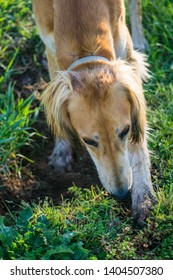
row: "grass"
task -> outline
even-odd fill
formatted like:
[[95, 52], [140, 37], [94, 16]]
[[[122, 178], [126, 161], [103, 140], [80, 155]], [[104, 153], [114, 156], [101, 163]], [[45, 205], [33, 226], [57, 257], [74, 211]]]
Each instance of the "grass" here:
[[39, 107], [35, 107], [31, 104], [34, 102], [34, 95], [30, 95], [24, 98], [21, 91], [19, 94], [15, 88], [17, 78], [22, 74], [23, 70], [26, 66], [27, 57], [30, 51], [28, 52], [29, 48], [27, 47], [30, 42], [32, 36], [32, 44], [29, 46], [33, 46], [35, 42], [36, 30], [32, 27], [31, 8], [31, 1], [28, 1], [28, 5], [25, 5], [24, 1], [16, 1], [16, 2], [0, 0], [0, 7], [1, 15], [0, 22], [1, 26], [0, 33], [0, 39], [1, 43], [0, 50], [0, 172], [7, 172], [11, 170], [16, 173], [20, 173], [22, 159], [31, 160], [21, 153], [21, 149], [27, 145], [31, 145], [34, 134], [40, 135], [31, 127], [37, 118], [39, 111]]
[[173, 259], [172, 241], [173, 203], [172, 185], [171, 190], [160, 193], [159, 203], [153, 210], [153, 215], [148, 219], [146, 224], [143, 229], [138, 228], [133, 222], [128, 209], [124, 205], [119, 204], [104, 192], [95, 188], [87, 189], [83, 191], [76, 187], [69, 188], [74, 198], [70, 201], [63, 201], [61, 205], [56, 207], [46, 200], [43, 205], [39, 205], [31, 206], [23, 203], [23, 209], [16, 215], [11, 214], [11, 220], [2, 217], [0, 220], [0, 241], [1, 245], [0, 254], [1, 258], [6, 259], [41, 259], [45, 260], [54, 259], [68, 259], [72, 260], [79, 259], [158, 259]]
[[38, 108], [32, 109], [31, 106], [34, 97], [32, 95], [28, 97], [24, 100], [23, 98], [19, 98], [15, 101], [14, 95], [13, 90], [14, 92], [13, 86], [9, 83], [6, 94], [0, 94], [0, 150], [1, 172], [11, 168], [15, 171], [20, 170], [16, 167], [19, 167], [19, 158], [24, 158], [28, 160], [25, 156], [19, 153], [21, 148], [27, 145], [30, 145], [32, 141], [32, 137], [36, 134], [38, 135], [38, 133], [33, 131], [30, 126], [36, 120], [38, 112]]
[[[51, 201], [46, 200], [38, 205], [23, 204], [18, 212], [9, 212], [8, 216], [0, 218], [0, 259], [7, 259], [173, 259], [173, 124], [173, 58], [172, 41], [173, 27], [172, 23], [173, 13], [173, 7], [170, 0], [155, 1], [143, 0], [143, 21], [145, 34], [149, 42], [149, 60], [153, 77], [145, 87], [148, 106], [148, 118], [151, 129], [151, 137], [149, 144], [152, 154], [152, 180], [157, 191], [158, 203], [153, 207], [152, 211], [143, 228], [139, 228], [132, 220], [130, 210], [122, 204], [115, 201], [104, 192], [96, 188], [82, 191], [76, 187], [71, 187], [70, 192], [74, 195], [72, 200], [62, 201], [61, 206], [53, 206]], [[4, 173], [14, 164], [13, 172], [17, 173], [19, 164], [18, 159], [26, 156], [21, 153], [23, 146], [31, 144], [33, 135], [33, 122], [37, 119], [38, 109], [33, 101], [33, 97], [24, 97], [15, 90], [23, 68], [28, 68], [28, 62], [41, 68], [39, 57], [43, 49], [37, 34], [32, 15], [31, 6], [31, 1], [16, 0], [15, 2], [9, 0], [5, 1], [0, 0], [0, 8], [3, 12], [0, 21], [2, 25], [0, 33], [1, 46], [0, 51], [0, 155], [0, 168]]]
[[153, 140], [150, 144], [150, 147], [153, 152], [152, 162], [153, 166], [156, 170], [154, 175], [155, 185], [158, 187], [167, 186], [168, 189], [173, 182], [173, 85], [172, 81], [173, 75], [173, 71], [172, 67], [173, 63], [172, 37], [173, 27], [171, 23], [171, 19], [173, 15], [173, 8], [171, 2], [167, 0], [158, 2], [157, 5], [155, 1], [144, 1], [144, 24], [146, 24], [147, 31], [146, 35], [150, 44], [149, 61], [151, 66], [151, 70], [153, 74], [153, 78], [147, 86], [146, 96], [149, 108], [148, 116], [150, 124], [153, 130], [152, 135]]

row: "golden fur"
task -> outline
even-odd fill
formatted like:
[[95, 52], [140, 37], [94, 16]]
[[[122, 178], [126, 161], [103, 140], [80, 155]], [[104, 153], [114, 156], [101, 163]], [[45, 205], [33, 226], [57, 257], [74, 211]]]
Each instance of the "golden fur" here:
[[[33, 0], [33, 6], [40, 35], [46, 46], [51, 81], [43, 95], [42, 99], [47, 115], [48, 121], [57, 139], [64, 139], [63, 148], [67, 155], [64, 159], [64, 167], [67, 163], [66, 158], [71, 160], [68, 143], [78, 141], [86, 147], [96, 165], [102, 183], [109, 192], [120, 198], [124, 198], [132, 187], [132, 203], [134, 215], [139, 214], [141, 220], [145, 217], [150, 201], [153, 192], [149, 168], [149, 158], [146, 140], [146, 108], [141, 79], [146, 80], [149, 76], [145, 56], [133, 50], [132, 41], [125, 22], [124, 0], [55, 0]], [[94, 61], [77, 65], [70, 71], [66, 70], [73, 62], [81, 58], [92, 55], [106, 58], [110, 61]], [[56, 155], [60, 155], [62, 147], [57, 141]], [[133, 163], [135, 167], [139, 176], [133, 175]]]
[[59, 138], [67, 138], [73, 145], [74, 134], [77, 133], [72, 126], [69, 117], [68, 110], [68, 106], [71, 98], [76, 94], [82, 95], [91, 100], [92, 100], [92, 103], [97, 102], [99, 98], [102, 102], [102, 107], [104, 108], [106, 100], [105, 96], [110, 93], [108, 90], [110, 86], [114, 84], [114, 92], [111, 94], [116, 94], [116, 90], [126, 91], [127, 95], [126, 102], [130, 101], [131, 107], [131, 123], [132, 123], [130, 140], [135, 143], [143, 139], [146, 125], [145, 102], [141, 85], [138, 77], [131, 67], [120, 60], [109, 64], [109, 68], [105, 64], [97, 66], [92, 70], [89, 71], [85, 70], [78, 72], [70, 71], [72, 72], [59, 71], [56, 77], [48, 86], [42, 97], [42, 101], [45, 107], [48, 122], [54, 133]]

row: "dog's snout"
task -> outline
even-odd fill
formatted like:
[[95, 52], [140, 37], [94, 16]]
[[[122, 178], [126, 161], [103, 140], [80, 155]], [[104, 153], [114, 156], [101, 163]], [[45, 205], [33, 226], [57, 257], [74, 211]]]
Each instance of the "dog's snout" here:
[[128, 189], [129, 190], [125, 191], [120, 190], [114, 193], [111, 193], [111, 194], [115, 199], [120, 201], [129, 199], [131, 195], [131, 191]]

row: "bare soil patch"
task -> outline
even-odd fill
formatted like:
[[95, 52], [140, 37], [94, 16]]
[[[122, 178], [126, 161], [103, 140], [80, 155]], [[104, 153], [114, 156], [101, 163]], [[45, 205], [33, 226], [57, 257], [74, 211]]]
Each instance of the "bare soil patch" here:
[[[81, 149], [74, 151], [74, 162], [72, 172], [60, 174], [47, 165], [47, 158], [52, 152], [54, 145], [54, 140], [48, 128], [43, 111], [41, 113], [35, 126], [38, 132], [46, 136], [46, 140], [36, 138], [36, 145], [32, 148], [26, 148], [21, 152], [35, 162], [33, 164], [24, 162], [25, 165], [22, 170], [21, 177], [12, 174], [4, 175], [0, 174], [0, 180], [1, 184], [0, 191], [0, 214], [5, 214], [7, 211], [7, 207], [11, 210], [17, 210], [22, 200], [23, 201], [31, 203], [33, 202], [38, 203], [39, 199], [43, 201], [46, 197], [53, 201], [55, 205], [59, 204], [62, 199], [62, 196], [66, 198], [69, 197], [68, 188], [75, 184], [77, 186], [83, 188], [88, 188], [92, 185], [101, 185], [94, 165], [91, 160], [87, 152]], [[22, 75], [18, 76], [17, 75], [15, 89], [16, 93], [25, 97], [34, 92], [39, 96], [40, 92], [42, 92], [46, 86], [45, 80], [48, 80], [47, 76], [43, 78], [41, 71], [38, 71], [30, 66], [27, 67], [24, 70]]]

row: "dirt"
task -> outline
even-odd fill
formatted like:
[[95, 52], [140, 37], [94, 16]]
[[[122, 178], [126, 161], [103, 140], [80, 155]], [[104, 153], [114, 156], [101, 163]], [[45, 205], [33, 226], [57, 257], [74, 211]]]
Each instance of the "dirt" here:
[[3, 184], [0, 191], [0, 214], [4, 214], [8, 210], [7, 207], [11, 210], [16, 210], [22, 201], [33, 203], [38, 203], [40, 200], [43, 201], [47, 198], [51, 200], [54, 205], [58, 205], [62, 200], [62, 195], [65, 199], [70, 198], [70, 194], [68, 192], [68, 188], [74, 185], [83, 188], [88, 188], [92, 185], [100, 185], [97, 173], [93, 164], [90, 159], [88, 154], [84, 151], [80, 151], [80, 153], [74, 155], [74, 161], [73, 165], [72, 172], [64, 173], [59, 173], [55, 171], [47, 165], [47, 158], [50, 154], [53, 146], [53, 142], [50, 144], [46, 143], [44, 147], [45, 149], [42, 148], [42, 155], [29, 157], [35, 162], [32, 164], [27, 164], [23, 169], [21, 178], [12, 174], [9, 177], [5, 176], [1, 177]]
[[[71, 196], [68, 192], [68, 188], [74, 185], [83, 188], [88, 188], [92, 185], [97, 185], [101, 186], [95, 167], [90, 158], [87, 152], [82, 149], [81, 148], [74, 152], [74, 162], [72, 172], [62, 174], [57, 172], [50, 167], [48, 167], [47, 160], [53, 149], [54, 145], [54, 140], [51, 133], [48, 128], [43, 112], [42, 111], [35, 126], [38, 131], [46, 137], [45, 141], [41, 138], [37, 137], [36, 142], [32, 148], [26, 148], [21, 152], [35, 162], [33, 163], [23, 162], [24, 167], [22, 168], [21, 175], [15, 175], [13, 172], [7, 175], [0, 174], [0, 214], [4, 215], [7, 211], [17, 210], [22, 201], [33, 203], [38, 203], [40, 200], [43, 201], [48, 198], [52, 201], [54, 205], [58, 205], [62, 201], [62, 197], [67, 198]], [[43, 91], [47, 84], [45, 80], [42, 76], [42, 71], [38, 71], [30, 66], [27, 66], [22, 75], [16, 77], [16, 81], [15, 92], [19, 95], [27, 96], [33, 92], [38, 98], [42, 91]]]

